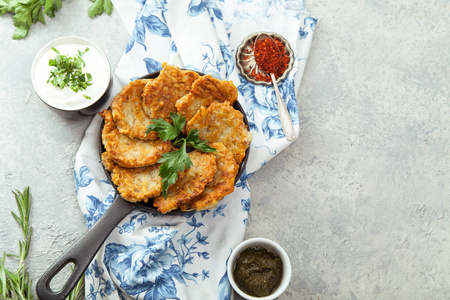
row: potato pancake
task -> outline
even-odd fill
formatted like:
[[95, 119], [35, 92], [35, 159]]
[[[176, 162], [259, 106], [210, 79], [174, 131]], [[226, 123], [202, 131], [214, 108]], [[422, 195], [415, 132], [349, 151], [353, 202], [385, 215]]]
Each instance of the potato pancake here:
[[187, 122], [195, 115], [202, 106], [208, 107], [212, 102], [223, 102], [227, 101], [232, 105], [237, 100], [238, 94], [237, 88], [235, 86], [232, 81], [220, 80], [215, 78], [210, 75], [206, 75], [201, 77], [194, 82], [189, 93], [178, 100], [175, 104], [178, 113], [185, 117]]
[[152, 122], [148, 116], [144, 111], [142, 105], [142, 95], [145, 85], [152, 79], [144, 79], [142, 80], [138, 80], [132, 81], [124, 87], [121, 90], [114, 98], [111, 104], [112, 115], [115, 123], [120, 133], [125, 134], [130, 137], [148, 140], [149, 139], [155, 139], [159, 136], [155, 132], [151, 132], [146, 136], [146, 127]]
[[188, 133], [191, 129], [198, 129], [200, 140], [208, 140], [209, 144], [220, 142], [232, 153], [237, 163], [240, 164], [244, 158], [246, 149], [248, 148], [252, 140], [252, 136], [244, 122], [242, 113], [231, 106], [229, 102], [219, 103], [214, 101], [208, 108], [202, 107], [191, 120], [187, 123], [186, 128]]
[[[99, 113], [104, 120], [101, 134], [102, 144], [105, 150], [101, 156], [102, 162], [118, 192], [126, 200], [132, 202], [152, 202], [153, 208], [163, 214], [173, 211], [200, 211], [213, 208], [226, 196], [234, 191], [235, 180], [252, 139], [252, 135], [244, 121], [244, 114], [232, 106], [237, 100], [238, 92], [232, 81], [220, 80], [208, 75], [201, 76], [195, 71], [183, 70], [175, 66], [163, 62], [163, 68], [155, 79], [138, 79], [130, 82], [120, 90], [114, 98], [109, 109]], [[204, 143], [216, 149], [216, 152], [203, 152], [195, 150], [187, 154], [192, 162], [192, 166], [182, 172], [163, 166], [166, 171], [159, 175], [161, 166], [158, 162], [163, 154], [176, 150], [174, 143], [177, 147], [181, 144], [200, 147]], [[181, 166], [187, 161], [186, 152], [178, 153], [165, 157], [165, 163], [174, 166]], [[163, 181], [171, 176], [175, 176], [178, 171], [178, 179], [164, 191], [167, 197], [163, 197]], [[172, 127], [173, 121], [170, 117], [171, 112], [187, 119], [184, 128], [180, 128], [182, 121], [179, 117]], [[153, 120], [160, 118], [168, 122], [157, 122], [153, 132], [146, 134], [147, 128]], [[192, 129], [199, 130], [197, 134], [186, 135]]]
[[202, 193], [186, 203], [180, 204], [180, 209], [183, 211], [198, 210], [198, 211], [212, 208], [216, 206], [219, 201], [223, 199], [223, 197], [233, 192], [234, 190], [235, 177], [239, 169], [239, 165], [236, 162], [231, 152], [221, 143], [214, 143], [210, 146], [214, 148], [218, 151], [213, 153], [216, 157], [216, 162], [217, 170], [212, 181], [207, 185]]
[[184, 174], [176, 181], [177, 182], [168, 188], [167, 199], [160, 195], [154, 199], [154, 205], [163, 214], [175, 209], [178, 209], [180, 205], [187, 202], [198, 195], [202, 193], [206, 185], [210, 183], [213, 179], [217, 169], [216, 164], [216, 156], [212, 153], [207, 153], [196, 151], [187, 153], [193, 164], [189, 169], [185, 170]]
[[101, 158], [102, 158], [102, 162], [106, 169], [111, 172], [111, 178], [114, 184], [116, 185], [121, 197], [131, 202], [137, 202], [141, 201], [146, 202], [151, 198], [153, 198], [161, 194], [162, 188], [161, 178], [159, 175], [159, 169], [160, 165], [156, 164], [148, 167], [136, 168], [125, 168], [117, 165], [108, 152], [103, 152]]
[[176, 112], [175, 104], [178, 99], [189, 93], [190, 90], [194, 81], [200, 77], [198, 73], [191, 71], [186, 71], [174, 66], [164, 63], [161, 71], [158, 77], [153, 80], [148, 82], [144, 88], [142, 105], [145, 112], [151, 119], [161, 118], [172, 124], [169, 112]]
[[163, 154], [174, 149], [170, 141], [164, 141], [160, 139], [150, 140], [144, 140], [128, 137], [127, 135], [120, 133], [115, 124], [110, 110], [105, 110], [99, 113], [104, 118], [104, 125], [102, 131], [102, 142], [106, 150], [114, 161], [121, 166], [131, 168], [149, 166], [156, 163]]

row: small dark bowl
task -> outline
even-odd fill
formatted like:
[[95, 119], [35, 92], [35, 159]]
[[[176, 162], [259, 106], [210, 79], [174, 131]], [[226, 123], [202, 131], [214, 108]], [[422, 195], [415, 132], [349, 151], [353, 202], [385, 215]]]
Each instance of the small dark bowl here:
[[[80, 37], [68, 36], [53, 40], [40, 49], [33, 61], [31, 69], [31, 78], [34, 89], [37, 95], [46, 106], [54, 112], [66, 118], [78, 118], [92, 115], [102, 110], [106, 105], [109, 99], [113, 83], [111, 66], [107, 57], [100, 47], [88, 40]], [[63, 54], [67, 54], [68, 49], [73, 52], [75, 48], [83, 52], [87, 46], [89, 50], [86, 55], [90, 55], [89, 61], [86, 57], [86, 69], [90, 68], [96, 74], [92, 74], [94, 84], [85, 91], [73, 92], [67, 87], [63, 90], [58, 88], [54, 88], [51, 83], [47, 83], [50, 73], [51, 68], [48, 64], [49, 59], [54, 59], [57, 53], [52, 50], [52, 46]], [[67, 95], [72, 97], [78, 104], [72, 105], [64, 103]], [[94, 94], [95, 96], [88, 100], [83, 97], [84, 94]], [[92, 66], [93, 61], [99, 65]], [[99, 89], [95, 89], [98, 85]]]

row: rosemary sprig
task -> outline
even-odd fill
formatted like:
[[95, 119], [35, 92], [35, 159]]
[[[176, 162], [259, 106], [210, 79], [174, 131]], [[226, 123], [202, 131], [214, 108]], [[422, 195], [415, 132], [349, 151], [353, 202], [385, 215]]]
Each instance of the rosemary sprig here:
[[[22, 233], [22, 238], [19, 242], [19, 255], [11, 254], [4, 251], [0, 261], [0, 299], [3, 300], [15, 299], [24, 300], [33, 300], [32, 287], [32, 281], [29, 276], [26, 266], [26, 261], [29, 251], [31, 242], [32, 228], [30, 225], [31, 197], [28, 186], [21, 192], [17, 190], [14, 192], [18, 213], [11, 211], [13, 217], [21, 229]], [[84, 275], [78, 283], [67, 299], [72, 300], [79, 300], [84, 299]], [[19, 261], [17, 269], [14, 272], [6, 268], [6, 258], [18, 259]]]
[[[19, 299], [23, 300], [28, 299], [33, 299], [32, 290], [32, 282], [30, 278], [25, 265], [25, 261], [28, 256], [32, 232], [32, 228], [29, 224], [29, 220], [31, 204], [31, 197], [28, 186], [21, 192], [17, 190], [14, 193], [17, 206], [19, 211], [18, 215], [12, 211], [11, 213], [21, 229], [22, 233], [22, 240], [19, 241], [19, 255], [4, 253], [3, 254], [0, 266], [0, 297], [7, 299]], [[6, 257], [18, 258], [19, 262], [17, 270], [13, 272], [7, 269], [5, 265]]]
[[85, 284], [84, 275], [83, 275], [75, 287], [72, 291], [67, 298], [67, 300], [81, 300], [85, 299]]

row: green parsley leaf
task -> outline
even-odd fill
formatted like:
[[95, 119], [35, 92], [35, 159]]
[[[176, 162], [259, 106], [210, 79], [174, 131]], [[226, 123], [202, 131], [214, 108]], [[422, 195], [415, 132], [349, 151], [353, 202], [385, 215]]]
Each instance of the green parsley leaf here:
[[186, 138], [186, 143], [187, 145], [203, 152], [215, 152], [216, 150], [212, 147], [209, 146], [205, 143], [209, 142], [207, 140], [201, 141], [199, 137], [199, 133], [197, 129], [192, 129]]
[[56, 11], [60, 9], [62, 5], [61, 0], [32, 0], [22, 1], [0, 0], [0, 15], [10, 13], [14, 15], [13, 19], [13, 23], [15, 27], [15, 30], [13, 34], [13, 39], [21, 39], [27, 36], [30, 28], [32, 24], [39, 22], [45, 23], [44, 14], [50, 17], [54, 16]]
[[159, 175], [162, 179], [162, 193], [165, 199], [167, 197], [168, 187], [177, 181], [179, 172], [184, 172], [185, 169], [189, 169], [193, 164], [187, 153], [187, 146], [188, 146], [203, 152], [215, 152], [216, 150], [212, 147], [206, 145], [207, 141], [200, 140], [198, 131], [194, 129], [191, 130], [186, 137], [182, 138], [180, 136], [186, 122], [184, 117], [178, 114], [171, 112], [169, 117], [173, 120], [173, 125], [169, 123], [161, 118], [151, 120], [151, 124], [147, 126], [146, 135], [151, 131], [159, 132], [159, 138], [165, 141], [171, 140], [174, 146], [181, 146], [178, 150], [162, 154], [162, 157], [157, 161], [161, 164], [159, 172]]
[[93, 17], [98, 16], [105, 12], [109, 15], [111, 15], [113, 7], [111, 0], [92, 0], [90, 1], [94, 3], [88, 8], [88, 16], [92, 18]]
[[10, 6], [9, 0], [3, 1], [5, 0], [0, 0], [0, 16], [8, 12], [10, 12], [11, 9]]
[[[13, 35], [13, 39], [21, 39], [26, 37], [32, 24], [39, 22], [46, 23], [45, 19], [45, 15], [51, 18], [55, 17], [55, 13], [61, 9], [62, 5], [62, 0], [0, 0], [0, 16], [7, 13], [13, 14], [13, 23], [15, 27]], [[88, 17], [94, 17], [105, 12], [109, 15], [111, 15], [113, 7], [111, 0], [89, 0], [94, 3], [88, 8]]]
[[[78, 55], [72, 56], [62, 55], [56, 48], [52, 47], [52, 50], [58, 54], [54, 59], [49, 59], [49, 66], [54, 67], [50, 72], [50, 76], [47, 81], [47, 83], [52, 83], [56, 87], [62, 88], [68, 87], [75, 92], [77, 92], [81, 90], [85, 90], [88, 86], [92, 85], [92, 77], [90, 73], [83, 73], [83, 67], [85, 67], [85, 62], [82, 57], [89, 49], [88, 47], [83, 51], [78, 50]], [[84, 95], [84, 97], [90, 99], [89, 96]]]
[[173, 184], [177, 181], [179, 172], [184, 172], [185, 168], [190, 168], [193, 164], [186, 152], [186, 144], [184, 143], [182, 147], [176, 151], [165, 153], [162, 156], [158, 161], [158, 163], [161, 163], [159, 174], [162, 179], [162, 193], [164, 198], [167, 198], [168, 187]]
[[186, 122], [186, 121], [185, 117], [182, 117], [181, 115], [171, 112], [170, 115], [170, 117], [173, 121], [173, 125], [179, 133], [181, 133], [183, 129]]
[[151, 124], [147, 126], [146, 135], [152, 131], [159, 133], [159, 138], [165, 141], [172, 140], [176, 139], [182, 131], [185, 123], [185, 118], [173, 113], [170, 114], [173, 121], [174, 125], [171, 124], [161, 118], [157, 119], [153, 119]]

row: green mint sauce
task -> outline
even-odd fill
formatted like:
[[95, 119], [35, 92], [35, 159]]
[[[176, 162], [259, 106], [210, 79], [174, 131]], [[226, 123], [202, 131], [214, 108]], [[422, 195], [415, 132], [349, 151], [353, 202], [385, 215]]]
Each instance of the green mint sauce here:
[[251, 296], [262, 297], [270, 295], [278, 286], [281, 281], [283, 270], [282, 262], [280, 258], [272, 252], [265, 248], [261, 247], [249, 247], [241, 253], [236, 262], [233, 274], [237, 284], [242, 291]]

